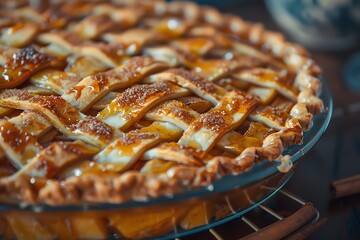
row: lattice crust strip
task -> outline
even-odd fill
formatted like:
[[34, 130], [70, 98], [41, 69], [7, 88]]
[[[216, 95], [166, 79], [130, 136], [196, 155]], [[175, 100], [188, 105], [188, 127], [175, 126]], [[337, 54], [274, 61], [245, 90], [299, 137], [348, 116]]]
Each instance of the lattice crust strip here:
[[41, 203], [56, 205], [78, 203], [83, 201], [116, 203], [173, 194], [193, 188], [207, 185], [227, 174], [241, 174], [259, 162], [279, 159], [286, 146], [302, 143], [303, 131], [311, 128], [313, 116], [325, 110], [322, 101], [318, 97], [321, 92], [320, 70], [301, 46], [287, 42], [281, 34], [267, 31], [259, 24], [248, 23], [235, 16], [221, 14], [214, 9], [186, 2], [142, 1], [112, 1], [105, 3], [78, 0], [73, 2], [56, 1], [44, 9], [29, 8], [17, 2], [0, 4], [0, 160], [0, 167], [12, 165], [12, 170], [0, 171], [0, 199], [34, 204]]

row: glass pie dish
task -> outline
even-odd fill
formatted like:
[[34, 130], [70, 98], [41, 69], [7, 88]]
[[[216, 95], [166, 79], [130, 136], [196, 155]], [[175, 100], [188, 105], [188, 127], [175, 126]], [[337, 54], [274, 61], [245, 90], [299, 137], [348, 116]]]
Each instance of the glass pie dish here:
[[[140, 239], [146, 238], [169, 239], [181, 237], [207, 229], [231, 220], [254, 208], [259, 204], [269, 198], [281, 188], [292, 176], [293, 170], [283, 173], [278, 170], [279, 163], [274, 161], [268, 161], [257, 164], [249, 171], [239, 175], [228, 175], [208, 186], [194, 189], [185, 193], [141, 201], [132, 201], [119, 204], [98, 204], [59, 206], [37, 205], [24, 205], [0, 204], [0, 233], [4, 239], [11, 239], [15, 237], [19, 239]], [[320, 97], [323, 101], [326, 110], [313, 118], [314, 125], [311, 130], [304, 133], [304, 141], [302, 145], [288, 147], [283, 154], [291, 155], [291, 160], [294, 164], [316, 144], [327, 128], [331, 117], [333, 103], [330, 90], [325, 80], [322, 80], [323, 90]]]
[[327, 85], [321, 81], [321, 69], [303, 47], [289, 41], [280, 33], [267, 30], [260, 24], [247, 22], [237, 16], [221, 13], [213, 8], [182, 1], [101, 0], [53, 1], [36, 6], [20, 0], [0, 3], [0, 219], [0, 235], [6, 239], [98, 239], [117, 238], [134, 239], [179, 237], [228, 220], [247, 210], [268, 197], [285, 183], [291, 175], [291, 165], [314, 145], [326, 128], [331, 114], [332, 103]]

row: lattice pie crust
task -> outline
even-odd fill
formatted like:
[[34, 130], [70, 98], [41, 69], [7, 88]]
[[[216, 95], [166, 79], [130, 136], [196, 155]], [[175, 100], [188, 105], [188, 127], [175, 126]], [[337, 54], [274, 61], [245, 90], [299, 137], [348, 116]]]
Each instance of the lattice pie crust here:
[[209, 184], [227, 174], [241, 174], [259, 162], [278, 159], [287, 146], [302, 143], [303, 131], [311, 128], [312, 116], [323, 111], [323, 103], [318, 97], [321, 91], [320, 69], [301, 46], [287, 42], [281, 34], [264, 30], [262, 25], [245, 22], [237, 16], [223, 15], [213, 8], [200, 6], [189, 2], [137, 1], [115, 0], [110, 3], [105, 1], [58, 1], [35, 8], [22, 5], [22, 1], [3, 1], [0, 13], [0, 113], [2, 117], [0, 121], [0, 194], [2, 201], [16, 201], [31, 204], [44, 203], [52, 205], [72, 204], [86, 201], [116, 203], [132, 200], [140, 200], [173, 194]]

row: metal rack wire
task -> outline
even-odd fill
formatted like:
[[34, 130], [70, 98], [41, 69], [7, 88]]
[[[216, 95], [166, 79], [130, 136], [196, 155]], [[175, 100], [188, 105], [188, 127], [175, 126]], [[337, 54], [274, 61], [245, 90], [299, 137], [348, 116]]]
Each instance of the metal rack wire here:
[[[256, 208], [245, 214], [240, 216], [236, 219], [237, 223], [244, 223], [252, 230], [245, 236], [241, 236], [241, 240], [264, 239], [280, 239], [284, 238], [289, 239], [304, 239], [306, 238], [326, 223], [327, 219], [325, 217], [319, 221], [320, 216], [319, 212], [311, 203], [306, 201], [292, 193], [285, 190], [280, 190], [276, 195], [283, 198], [281, 205], [298, 205], [292, 209], [285, 212], [286, 214], [277, 206], [273, 206], [271, 203], [272, 198], [257, 206]], [[208, 236], [215, 240], [227, 240], [226, 234], [222, 233], [216, 229], [224, 227], [221, 225], [217, 227], [208, 229]], [[267, 218], [273, 218], [273, 221], [269, 224], [262, 226], [252, 219]], [[185, 240], [188, 238], [184, 237], [185, 238], [178, 238], [175, 240]], [[228, 202], [229, 208], [233, 209], [230, 202]], [[239, 239], [238, 237], [232, 236], [232, 239]], [[251, 199], [247, 199], [251, 202], [255, 204]], [[200, 240], [205, 237], [199, 237]]]

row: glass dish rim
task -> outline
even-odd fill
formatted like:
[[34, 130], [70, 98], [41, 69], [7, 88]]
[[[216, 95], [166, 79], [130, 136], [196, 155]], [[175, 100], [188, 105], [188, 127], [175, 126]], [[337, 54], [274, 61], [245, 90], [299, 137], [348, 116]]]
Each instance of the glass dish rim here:
[[247, 207], [243, 209], [239, 209], [227, 216], [218, 220], [193, 228], [179, 232], [169, 233], [169, 234], [154, 238], [149, 238], [151, 239], [164, 240], [180, 238], [188, 236], [199, 232], [204, 231], [217, 226], [224, 224], [249, 212], [259, 206], [259, 205], [264, 203], [275, 195], [290, 179], [293, 175], [294, 174], [294, 170], [292, 168], [292, 170], [284, 174], [283, 179], [280, 179], [279, 182], [278, 186], [272, 188], [270, 193], [258, 201], [252, 203]]
[[[171, 196], [163, 196], [156, 198], [150, 198], [144, 201], [130, 201], [116, 204], [110, 203], [83, 203], [76, 205], [67, 205], [53, 206], [44, 204], [34, 205], [0, 203], [0, 212], [7, 211], [24, 211], [45, 212], [68, 211], [94, 211], [118, 209], [116, 210], [148, 206], [186, 200], [193, 198], [198, 198], [217, 193], [228, 191], [235, 188], [250, 185], [255, 182], [270, 176], [278, 171], [277, 168], [278, 164], [274, 161], [266, 161], [255, 165], [252, 169], [244, 173], [237, 175], [227, 175], [207, 186], [192, 189], [182, 193], [178, 193]], [[325, 79], [321, 76], [322, 90], [320, 97], [323, 100], [326, 111], [317, 115], [313, 118], [314, 126], [308, 131], [304, 133], [304, 143], [300, 145], [296, 145], [286, 148], [283, 154], [286, 155], [290, 155], [293, 163], [294, 163], [311, 149], [319, 140], [327, 128], [331, 118], [333, 107], [333, 100], [329, 85]]]

